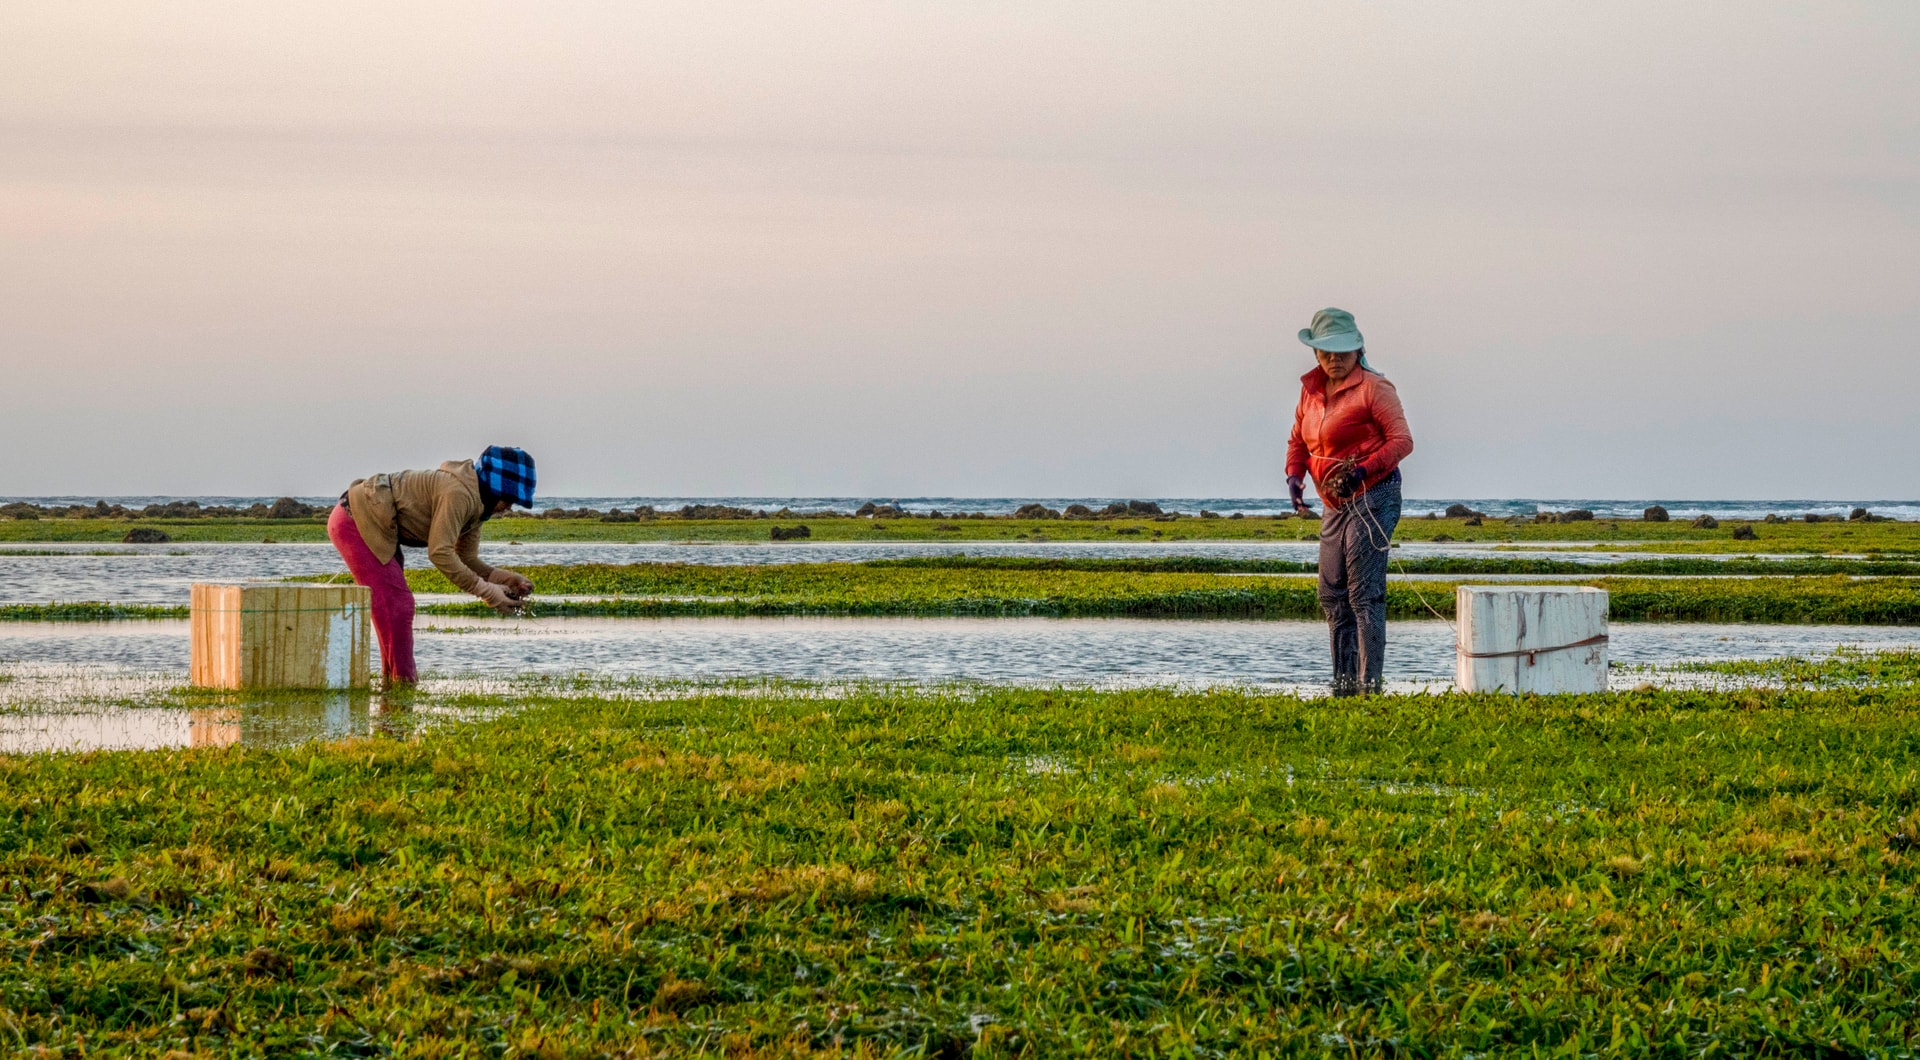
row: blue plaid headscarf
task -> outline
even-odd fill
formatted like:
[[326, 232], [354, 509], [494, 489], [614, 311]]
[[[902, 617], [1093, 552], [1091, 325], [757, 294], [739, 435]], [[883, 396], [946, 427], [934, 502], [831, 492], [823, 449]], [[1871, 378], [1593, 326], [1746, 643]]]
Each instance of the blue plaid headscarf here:
[[511, 447], [489, 446], [475, 464], [482, 490], [496, 498], [508, 500], [517, 506], [532, 508], [536, 478], [534, 460], [523, 450]]

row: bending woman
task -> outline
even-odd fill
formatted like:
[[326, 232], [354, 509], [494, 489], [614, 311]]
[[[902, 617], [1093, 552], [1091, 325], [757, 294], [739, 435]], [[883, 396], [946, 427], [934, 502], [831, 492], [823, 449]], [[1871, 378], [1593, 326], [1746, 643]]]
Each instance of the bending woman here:
[[532, 458], [521, 449], [491, 446], [477, 460], [448, 461], [433, 471], [403, 471], [354, 481], [343, 495], [328, 521], [328, 533], [357, 584], [371, 588], [373, 625], [381, 650], [383, 674], [388, 687], [417, 681], [412, 635], [414, 597], [406, 582], [400, 546], [426, 547], [429, 559], [459, 590], [470, 593], [505, 614], [520, 609], [534, 588], [530, 580], [515, 572], [486, 565], [477, 552], [484, 521], [515, 506], [532, 507], [536, 473]]
[[1304, 375], [1288, 446], [1285, 470], [1294, 509], [1312, 516], [1304, 500], [1304, 479], [1309, 473], [1327, 509], [1320, 528], [1319, 598], [1330, 627], [1334, 695], [1380, 692], [1382, 686], [1387, 568], [1391, 538], [1400, 516], [1402, 495], [1399, 465], [1413, 450], [1413, 441], [1394, 385], [1367, 365], [1363, 339], [1350, 313], [1330, 307], [1315, 314], [1310, 327], [1299, 332], [1299, 339], [1314, 350], [1318, 366]]

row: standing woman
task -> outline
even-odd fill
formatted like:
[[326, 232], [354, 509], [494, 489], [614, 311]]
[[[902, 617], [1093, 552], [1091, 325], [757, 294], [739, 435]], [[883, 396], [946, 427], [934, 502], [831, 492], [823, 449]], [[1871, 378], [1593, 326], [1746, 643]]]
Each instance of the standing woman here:
[[1286, 474], [1294, 510], [1313, 515], [1304, 500], [1304, 478], [1310, 473], [1327, 510], [1321, 523], [1318, 596], [1329, 623], [1333, 668], [1332, 692], [1338, 696], [1381, 692], [1384, 653], [1386, 578], [1391, 538], [1400, 516], [1402, 495], [1399, 463], [1413, 451], [1413, 442], [1395, 387], [1366, 363], [1364, 341], [1350, 312], [1330, 307], [1315, 314], [1311, 326], [1297, 334], [1314, 351], [1318, 366], [1304, 375], [1288, 444]]
[[481, 528], [486, 520], [515, 506], [532, 507], [536, 471], [531, 456], [516, 448], [489, 446], [478, 460], [447, 461], [433, 471], [403, 471], [354, 481], [343, 495], [328, 521], [328, 533], [357, 584], [371, 588], [372, 621], [380, 647], [387, 687], [417, 682], [412, 635], [414, 599], [404, 574], [401, 546], [426, 547], [430, 561], [460, 590], [472, 594], [504, 614], [519, 610], [534, 587], [524, 575], [485, 564], [477, 555]]

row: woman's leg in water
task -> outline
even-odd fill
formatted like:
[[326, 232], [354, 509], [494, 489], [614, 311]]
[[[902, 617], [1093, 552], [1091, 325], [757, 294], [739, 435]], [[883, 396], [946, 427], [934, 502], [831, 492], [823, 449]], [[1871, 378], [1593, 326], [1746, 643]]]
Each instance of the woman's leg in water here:
[[1335, 696], [1354, 695], [1358, 690], [1359, 655], [1355, 614], [1350, 604], [1348, 547], [1347, 539], [1356, 523], [1350, 504], [1344, 508], [1325, 507], [1319, 533], [1320, 541], [1318, 597], [1328, 622], [1333, 673], [1332, 691]]
[[397, 549], [393, 561], [381, 564], [365, 543], [351, 515], [344, 506], [336, 505], [328, 520], [329, 537], [344, 560], [356, 583], [371, 588], [372, 625], [381, 648], [383, 675], [388, 684], [411, 684], [417, 681], [413, 649], [412, 626], [415, 604], [413, 595], [405, 580], [403, 564]]
[[1393, 475], [1370, 488], [1346, 506], [1352, 510], [1346, 548], [1348, 605], [1353, 618], [1358, 641], [1357, 678], [1359, 690], [1372, 694], [1382, 692], [1386, 635], [1386, 591], [1391, 539], [1400, 516], [1402, 495], [1399, 476]]

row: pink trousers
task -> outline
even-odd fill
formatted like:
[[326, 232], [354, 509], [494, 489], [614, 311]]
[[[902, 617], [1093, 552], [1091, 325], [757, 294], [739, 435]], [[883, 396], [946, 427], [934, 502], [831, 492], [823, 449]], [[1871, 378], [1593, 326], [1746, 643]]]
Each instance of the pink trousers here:
[[384, 677], [388, 683], [414, 683], [417, 679], [413, 648], [412, 624], [415, 610], [414, 597], [405, 579], [402, 557], [397, 548], [392, 561], [382, 564], [367, 546], [350, 513], [344, 505], [335, 505], [328, 522], [328, 534], [357, 584], [369, 587], [371, 591], [371, 620], [379, 643]]

